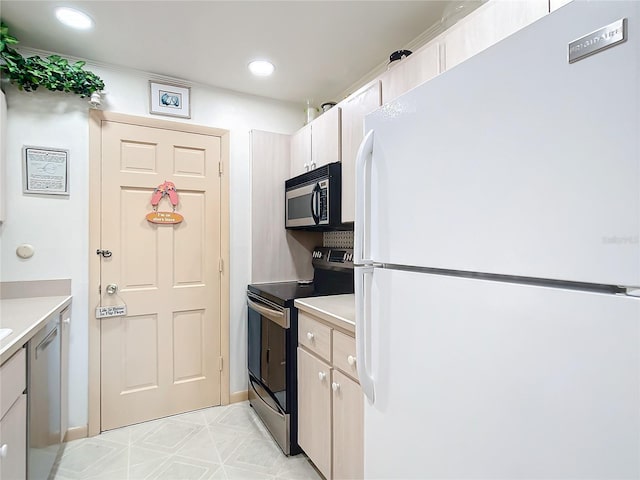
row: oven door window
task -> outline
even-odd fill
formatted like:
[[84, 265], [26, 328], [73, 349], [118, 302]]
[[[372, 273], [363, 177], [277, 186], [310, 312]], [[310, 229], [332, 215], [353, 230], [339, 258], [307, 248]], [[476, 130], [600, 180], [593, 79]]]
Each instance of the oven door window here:
[[286, 340], [287, 330], [250, 308], [248, 314], [248, 367], [252, 376], [260, 381], [272, 397], [276, 400], [283, 410], [287, 412], [286, 397]]

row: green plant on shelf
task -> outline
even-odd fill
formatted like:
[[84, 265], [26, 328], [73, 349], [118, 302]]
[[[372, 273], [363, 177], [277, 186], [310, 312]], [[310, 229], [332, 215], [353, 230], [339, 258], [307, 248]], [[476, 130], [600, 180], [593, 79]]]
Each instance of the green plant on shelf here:
[[71, 63], [66, 59], [56, 55], [51, 55], [45, 58], [38, 56], [33, 56], [26, 58], [11, 47], [18, 44], [18, 40], [9, 34], [9, 30], [5, 22], [0, 22], [0, 72], [7, 76], [10, 82], [20, 89], [28, 92], [37, 90], [40, 86], [52, 91], [61, 91], [76, 94], [83, 98], [88, 97], [94, 92], [103, 90], [105, 85], [102, 79], [94, 73], [83, 68], [86, 62], [82, 61]]

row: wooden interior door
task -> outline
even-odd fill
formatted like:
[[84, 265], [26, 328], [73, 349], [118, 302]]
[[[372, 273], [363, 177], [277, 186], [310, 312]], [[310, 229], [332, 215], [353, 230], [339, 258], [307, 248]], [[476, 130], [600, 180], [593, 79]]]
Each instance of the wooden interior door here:
[[[101, 248], [112, 255], [101, 260], [101, 306], [127, 305], [126, 316], [101, 318], [101, 431], [196, 409], [220, 404], [221, 352], [220, 332], [221, 306], [220, 254], [221, 250], [221, 217], [219, 164], [221, 157], [221, 137], [115, 122], [102, 122]], [[154, 189], [166, 181], [174, 182], [180, 199], [175, 211], [185, 218], [180, 224], [152, 224], [144, 217], [152, 211], [151, 199]], [[168, 198], [162, 198], [157, 211], [173, 211]], [[107, 285], [117, 285], [117, 292], [108, 294]]]

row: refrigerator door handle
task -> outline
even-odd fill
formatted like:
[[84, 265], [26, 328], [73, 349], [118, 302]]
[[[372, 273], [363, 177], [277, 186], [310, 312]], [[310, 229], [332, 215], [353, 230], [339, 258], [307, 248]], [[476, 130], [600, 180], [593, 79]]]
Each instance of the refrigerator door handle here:
[[370, 187], [367, 183], [367, 166], [372, 158], [373, 154], [373, 137], [374, 131], [370, 130], [365, 136], [359, 147], [356, 158], [356, 168], [355, 172], [356, 180], [356, 198], [354, 232], [354, 265], [361, 265], [372, 261], [364, 259], [368, 253], [365, 243], [369, 235], [368, 229], [369, 227], [368, 220], [370, 217], [370, 203], [368, 198]]
[[372, 404], [375, 400], [374, 382], [369, 363], [371, 356], [370, 348], [371, 344], [371, 310], [370, 306], [371, 298], [371, 285], [374, 268], [373, 266], [355, 267], [355, 292], [356, 320], [355, 324], [356, 342], [356, 361], [357, 371], [361, 387], [365, 395]]

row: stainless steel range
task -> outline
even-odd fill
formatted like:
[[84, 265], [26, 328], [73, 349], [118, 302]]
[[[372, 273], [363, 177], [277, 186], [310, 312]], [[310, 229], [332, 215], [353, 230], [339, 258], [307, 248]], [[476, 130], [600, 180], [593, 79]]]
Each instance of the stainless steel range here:
[[248, 286], [247, 294], [248, 312], [248, 346], [249, 402], [286, 455], [294, 455], [301, 451], [297, 443], [297, 375], [296, 354], [298, 327], [298, 313], [294, 305], [294, 299], [350, 293], [354, 291], [353, 250], [347, 249], [316, 247], [313, 252], [314, 278], [312, 282], [285, 282], [254, 284]]

